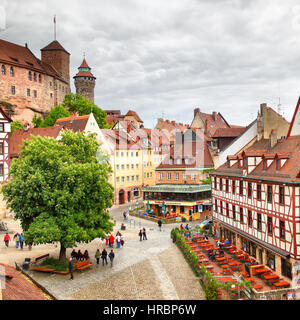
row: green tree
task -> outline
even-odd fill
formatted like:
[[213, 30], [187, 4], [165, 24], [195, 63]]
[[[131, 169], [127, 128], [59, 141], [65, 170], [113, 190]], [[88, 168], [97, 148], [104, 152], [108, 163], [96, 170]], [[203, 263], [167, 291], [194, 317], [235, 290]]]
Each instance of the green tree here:
[[79, 94], [67, 94], [64, 99], [63, 104], [63, 105], [66, 109], [72, 113], [78, 112], [79, 116], [90, 114], [92, 111], [93, 113], [98, 125], [101, 129], [108, 128], [110, 127], [107, 122], [106, 119], [106, 113], [96, 105], [85, 98], [81, 95]]
[[24, 239], [27, 243], [32, 241], [34, 245], [60, 242], [59, 260], [64, 261], [66, 257], [66, 248], [70, 248], [80, 242], [87, 243], [96, 238], [104, 239], [106, 234], [112, 230], [113, 224], [112, 219], [105, 209], [112, 206], [113, 198], [113, 188], [108, 182], [108, 176], [111, 170], [107, 162], [99, 163], [96, 158], [98, 144], [94, 135], [87, 136], [82, 132], [75, 133], [69, 130], [63, 130], [62, 137], [59, 141], [52, 138], [36, 136], [31, 136], [31, 139], [23, 141], [20, 157], [12, 161], [10, 172], [10, 180], [2, 187], [2, 192], [9, 208], [15, 213], [15, 219], [20, 219], [25, 238]]
[[35, 113], [33, 118], [32, 121], [32, 122], [34, 126], [34, 128], [39, 128], [41, 125], [43, 121], [42, 117], [37, 117], [36, 113]]
[[24, 129], [24, 126], [21, 122], [17, 121], [13, 121], [11, 124], [11, 133], [9, 134], [12, 134], [14, 130], [19, 129]]
[[60, 105], [55, 106], [57, 107], [52, 108], [47, 117], [41, 122], [40, 127], [47, 127], [52, 126], [56, 123], [57, 119], [68, 117], [70, 116], [70, 112]]

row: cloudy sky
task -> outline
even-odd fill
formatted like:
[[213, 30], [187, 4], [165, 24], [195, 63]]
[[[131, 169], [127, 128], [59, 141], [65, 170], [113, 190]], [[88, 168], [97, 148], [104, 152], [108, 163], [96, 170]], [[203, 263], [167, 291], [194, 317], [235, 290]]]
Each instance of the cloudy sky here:
[[[280, 96], [282, 114], [290, 121], [300, 93], [300, 4], [295, 0], [112, 0], [50, 0], [0, 0], [0, 30], [0, 38], [23, 45], [27, 42], [30, 49], [39, 57], [41, 48], [53, 41], [53, 17], [56, 13], [57, 27], [57, 39], [71, 55], [71, 76], [75, 75], [85, 52], [87, 61], [97, 79], [95, 94], [95, 103], [103, 109], [119, 109], [124, 113], [130, 108], [136, 110], [148, 127], [153, 127], [159, 117], [190, 124], [193, 117], [193, 108], [198, 107], [204, 112], [220, 111], [229, 123], [246, 125], [255, 119], [260, 103], [266, 103], [277, 110]], [[72, 92], [76, 90], [72, 82]]]

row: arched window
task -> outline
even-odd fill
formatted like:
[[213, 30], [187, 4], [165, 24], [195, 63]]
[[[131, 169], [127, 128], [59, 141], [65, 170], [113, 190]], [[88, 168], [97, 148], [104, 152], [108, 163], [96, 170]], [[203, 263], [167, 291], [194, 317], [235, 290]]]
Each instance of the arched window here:
[[28, 79], [31, 80], [32, 80], [32, 74], [30, 70], [28, 74]]
[[36, 83], [37, 80], [36, 73], [34, 73], [33, 78]]
[[1, 71], [2, 75], [5, 75], [6, 73], [6, 69], [4, 65], [1, 66]]
[[14, 76], [14, 71], [13, 67], [10, 67], [10, 76]]

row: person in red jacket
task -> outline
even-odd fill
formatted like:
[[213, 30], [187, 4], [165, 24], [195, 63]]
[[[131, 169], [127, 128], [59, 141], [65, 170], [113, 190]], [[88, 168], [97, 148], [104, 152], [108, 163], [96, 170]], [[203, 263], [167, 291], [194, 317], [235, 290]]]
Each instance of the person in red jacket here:
[[114, 243], [114, 239], [115, 239], [113, 235], [111, 234], [109, 238], [110, 247], [113, 247]]
[[9, 242], [11, 239], [8, 233], [6, 233], [5, 237], [4, 235], [4, 240], [6, 248], [8, 248], [9, 244]]

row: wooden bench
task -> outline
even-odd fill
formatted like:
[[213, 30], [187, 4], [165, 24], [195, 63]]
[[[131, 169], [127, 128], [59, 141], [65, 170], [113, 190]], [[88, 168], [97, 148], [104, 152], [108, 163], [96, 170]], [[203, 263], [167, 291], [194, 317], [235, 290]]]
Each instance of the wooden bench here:
[[37, 267], [30, 269], [34, 271], [47, 272], [53, 272], [54, 270], [55, 269], [47, 268], [46, 266], [44, 267]]
[[45, 254], [45, 255], [40, 256], [36, 258], [34, 262], [31, 263], [33, 264], [37, 264], [39, 261], [49, 257], [50, 255], [49, 254]]
[[90, 263], [90, 260], [85, 260], [87, 261], [80, 262], [76, 264], [76, 270], [81, 270], [92, 267], [92, 263]]

